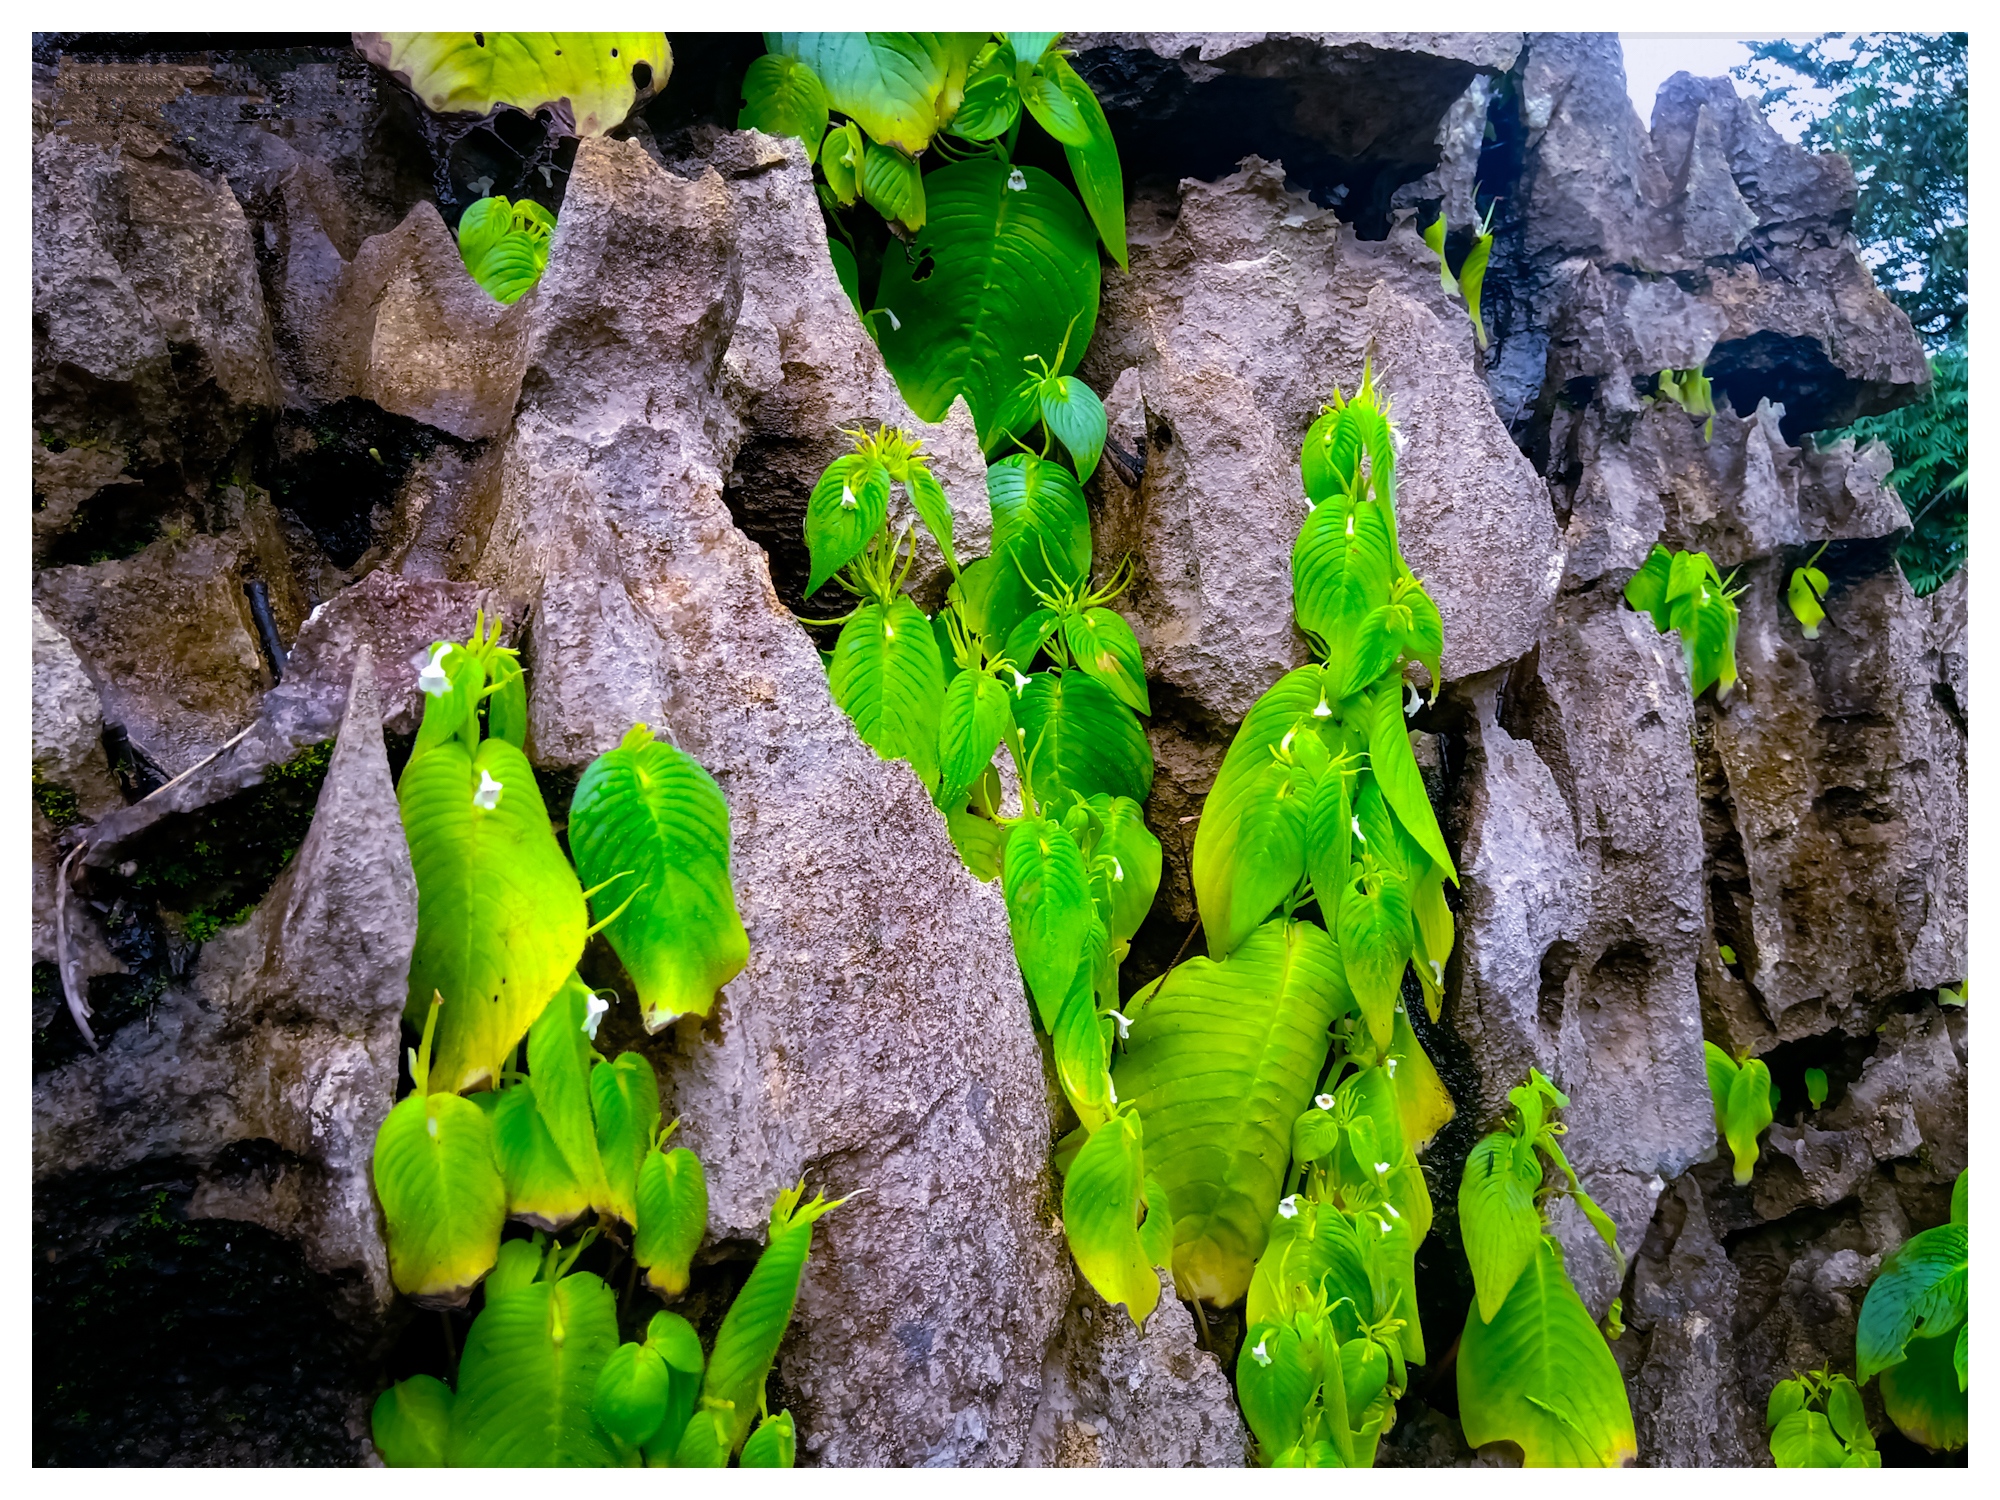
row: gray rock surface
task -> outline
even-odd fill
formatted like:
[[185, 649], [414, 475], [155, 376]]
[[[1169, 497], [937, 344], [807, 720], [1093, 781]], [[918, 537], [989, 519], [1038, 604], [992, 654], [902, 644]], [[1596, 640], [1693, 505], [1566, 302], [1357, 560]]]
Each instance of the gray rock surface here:
[[[388, 769], [370, 660], [357, 657], [350, 698], [310, 831], [296, 858], [247, 921], [206, 945], [190, 982], [169, 989], [149, 1025], [121, 1027], [98, 1053], [36, 1079], [32, 1103], [34, 1180], [41, 1185], [80, 1171], [112, 1171], [160, 1156], [182, 1159], [200, 1174], [189, 1216], [247, 1219], [298, 1239], [312, 1268], [333, 1279], [355, 1321], [377, 1326], [393, 1295], [368, 1168], [376, 1130], [392, 1103], [397, 1078], [399, 1025], [416, 922], [416, 887]], [[273, 1142], [279, 1154], [274, 1171], [243, 1174], [231, 1164], [230, 1148], [244, 1142]]]
[[1162, 1299], [1143, 1330], [1136, 1328], [1121, 1306], [1109, 1306], [1080, 1279], [1042, 1373], [1041, 1402], [1022, 1463], [1041, 1467], [1104, 1468], [1244, 1467], [1251, 1440], [1234, 1401], [1233, 1383], [1214, 1355], [1197, 1345], [1193, 1317], [1175, 1298], [1170, 1274], [1161, 1271]]

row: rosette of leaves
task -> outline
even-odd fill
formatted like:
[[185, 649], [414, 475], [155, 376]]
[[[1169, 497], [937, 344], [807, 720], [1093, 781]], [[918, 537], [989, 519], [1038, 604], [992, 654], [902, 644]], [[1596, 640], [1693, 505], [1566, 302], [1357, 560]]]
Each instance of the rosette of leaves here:
[[[1615, 1359], [1564, 1270], [1560, 1246], [1545, 1230], [1544, 1205], [1555, 1196], [1568, 1196], [1582, 1210], [1612, 1253], [1621, 1282], [1625, 1266], [1613, 1223], [1583, 1189], [1555, 1139], [1563, 1128], [1548, 1119], [1549, 1110], [1567, 1107], [1569, 1098], [1533, 1069], [1528, 1083], [1509, 1091], [1512, 1118], [1506, 1128], [1482, 1138], [1467, 1158], [1458, 1197], [1459, 1222], [1477, 1293], [1460, 1339], [1457, 1378], [1461, 1423], [1468, 1445], [1509, 1442], [1520, 1448], [1526, 1466], [1623, 1466], [1637, 1455], [1630, 1407]], [[1551, 1180], [1544, 1163], [1558, 1170]], [[1609, 1323], [1616, 1328], [1616, 1302]]]
[[1719, 699], [1726, 698], [1737, 678], [1735, 652], [1739, 612], [1734, 600], [1743, 590], [1728, 587], [1735, 574], [1724, 580], [1706, 553], [1673, 553], [1657, 542], [1644, 565], [1627, 583], [1623, 595], [1635, 610], [1650, 615], [1658, 631], [1679, 631], [1694, 697], [1714, 685]]
[[739, 1449], [745, 1466], [792, 1467], [797, 1437], [789, 1412], [766, 1416], [764, 1384], [793, 1309], [810, 1246], [812, 1221], [837, 1205], [818, 1200], [800, 1209], [800, 1190], [789, 1190], [773, 1206], [771, 1240], [727, 1312], [706, 1359], [694, 1328], [676, 1312], [656, 1312], [641, 1340], [620, 1342], [615, 1296], [599, 1277], [572, 1268], [595, 1231], [566, 1246], [543, 1235], [505, 1244], [459, 1362], [456, 1389], [433, 1376], [417, 1375], [388, 1388], [376, 1401], [371, 1424], [375, 1445], [389, 1467], [500, 1467], [725, 1466]]
[[457, 238], [463, 264], [476, 282], [499, 302], [511, 305], [537, 283], [547, 266], [555, 218], [532, 199], [511, 203], [503, 195], [485, 198], [467, 208], [460, 221]]
[[529, 114], [546, 109], [572, 136], [598, 136], [622, 124], [638, 101], [658, 93], [672, 72], [672, 53], [663, 33], [400, 32], [356, 32], [352, 41], [365, 58], [404, 83], [433, 114], [486, 116], [505, 105]]
[[1773, 1120], [1780, 1092], [1771, 1078], [1767, 1065], [1757, 1058], [1733, 1059], [1713, 1043], [1704, 1041], [1704, 1053], [1718, 1130], [1731, 1151], [1734, 1181], [1739, 1187], [1750, 1183], [1759, 1154], [1758, 1138]]
[[1917, 1233], [1884, 1260], [1864, 1299], [1856, 1331], [1857, 1381], [1863, 1385], [1879, 1375], [1884, 1412], [1907, 1437], [1933, 1451], [1965, 1448], [1969, 1430], [1968, 1379], [1969, 1317], [1969, 1219], [1967, 1175], [1962, 1171], [1953, 1189], [1950, 1222]]
[[1712, 383], [1700, 369], [1675, 370], [1664, 369], [1659, 372], [1656, 382], [1656, 399], [1669, 401], [1690, 415], [1703, 419], [1703, 442], [1711, 439], [1715, 412]]
[[[1034, 422], [1033, 410], [1010, 402], [1024, 360], [1059, 345], [1078, 326], [1084, 333], [1057, 363], [1056, 377], [1072, 374], [1096, 321], [1100, 281], [1098, 240], [1121, 266], [1127, 264], [1122, 171], [1103, 108], [1049, 33], [867, 33], [767, 33], [767, 53], [746, 72], [739, 126], [799, 138], [815, 164], [835, 268], [913, 410], [926, 421], [940, 421], [962, 394], [990, 453]], [[1076, 192], [1042, 169], [1013, 160], [1025, 118], [1061, 144]]]
[[1767, 1403], [1768, 1446], [1776, 1467], [1880, 1468], [1881, 1461], [1857, 1385], [1850, 1379], [1823, 1369], [1778, 1382]]

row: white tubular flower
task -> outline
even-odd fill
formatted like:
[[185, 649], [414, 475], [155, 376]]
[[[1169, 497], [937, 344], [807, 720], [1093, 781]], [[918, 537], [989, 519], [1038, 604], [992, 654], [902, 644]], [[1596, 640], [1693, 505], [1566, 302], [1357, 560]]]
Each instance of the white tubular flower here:
[[1007, 180], [1007, 185], [1010, 190], [1018, 192], [1026, 190], [1027, 184], [1024, 173], [1021, 169], [1015, 168], [1010, 174]]
[[1354, 514], [1350, 512], [1347, 519], [1346, 526], [1346, 535], [1350, 537], [1355, 536], [1355, 521]]
[[883, 627], [885, 638], [890, 639], [895, 639], [895, 632], [893, 626], [885, 622]]
[[432, 1139], [437, 1139], [439, 1135], [439, 1124], [435, 1114], [430, 1114], [426, 1121], [428, 1133]]
[[1392, 1056], [1385, 1060], [1384, 1065], [1389, 1077], [1393, 1080], [1399, 1059]]
[[594, 992], [588, 997], [586, 1018], [582, 1028], [591, 1040], [595, 1041], [603, 1017], [610, 1008], [609, 1002]]
[[1118, 1101], [1115, 1088], [1115, 1082], [1107, 1077], [1107, 1087], [1110, 1103], [1115, 1106]]
[[1385, 1175], [1392, 1170], [1391, 1163], [1386, 1162], [1377, 1162], [1374, 1169], [1378, 1175]]
[[892, 309], [884, 308], [883, 310], [889, 320], [893, 331], [900, 331], [901, 324], [899, 319]]
[[1389, 1214], [1396, 1219], [1400, 1220], [1402, 1216], [1393, 1204], [1387, 1204], [1385, 1206]]
[[1130, 1018], [1114, 1007], [1106, 1013], [1113, 1019], [1117, 1029], [1118, 1040], [1125, 1040], [1129, 1038]]
[[1323, 693], [1320, 700], [1312, 712], [1312, 716], [1316, 718], [1323, 718], [1330, 717], [1332, 712], [1325, 699]]
[[1278, 1212], [1280, 1216], [1288, 1220], [1296, 1217], [1299, 1211], [1298, 1195], [1294, 1194], [1282, 1200], [1278, 1206]]
[[1125, 878], [1122, 867], [1122, 863], [1118, 860], [1116, 856], [1113, 856], [1113, 878], [1114, 882], [1122, 883]]
[[1296, 731], [1296, 727], [1287, 730], [1280, 743], [1279, 750], [1281, 754], [1289, 754]]
[[1422, 701], [1414, 686], [1406, 684], [1409, 695], [1404, 708], [1406, 718], [1413, 717], [1419, 711]]
[[[1012, 672], [1014, 686], [1018, 697], [1032, 681], [1030, 677], [1010, 668]], [[1021, 733], [1024, 738], [1024, 729]]]
[[473, 802], [476, 807], [490, 811], [496, 807], [505, 785], [493, 779], [488, 770], [481, 768], [481, 784], [473, 795]]
[[850, 511], [858, 508], [858, 501], [850, 485], [844, 482], [841, 503], [841, 509]]
[[446, 642], [438, 645], [433, 656], [422, 667], [418, 676], [418, 685], [423, 692], [432, 696], [443, 696], [451, 691], [451, 684], [441, 665], [445, 657], [453, 648], [452, 643]]
[[1351, 826], [1354, 837], [1358, 839], [1365, 844], [1366, 840], [1358, 821], [1358, 815], [1351, 815]]
[[1435, 984], [1440, 988], [1442, 987], [1442, 970], [1440, 962], [1432, 958], [1429, 962], [1433, 975]]
[[1391, 1225], [1385, 1220], [1378, 1220], [1378, 1224], [1382, 1233], [1385, 1235], [1392, 1233]]
[[1251, 1355], [1262, 1367], [1269, 1367], [1273, 1362], [1272, 1357], [1267, 1350], [1268, 1334], [1251, 1351]]
[[1316, 1096], [1314, 1102], [1321, 1111], [1330, 1111], [1333, 1107], [1335, 1101], [1332, 1095], [1323, 1093]]

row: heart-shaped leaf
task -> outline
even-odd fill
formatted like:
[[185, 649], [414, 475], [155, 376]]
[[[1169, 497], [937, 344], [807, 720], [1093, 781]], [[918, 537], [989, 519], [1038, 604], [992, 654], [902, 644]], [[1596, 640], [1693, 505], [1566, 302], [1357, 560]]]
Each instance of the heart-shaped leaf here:
[[1475, 1448], [1505, 1440], [1520, 1446], [1527, 1467], [1616, 1467], [1633, 1461], [1637, 1448], [1630, 1408], [1616, 1360], [1566, 1275], [1554, 1245], [1544, 1237], [1491, 1321], [1469, 1315], [1459, 1346], [1457, 1377], [1461, 1423], [1467, 1443]]
[[796, 1460], [796, 1428], [789, 1409], [764, 1417], [744, 1445], [739, 1461], [742, 1468], [794, 1468]]
[[573, 973], [532, 1024], [528, 1038], [529, 1084], [542, 1123], [592, 1203], [604, 1201], [603, 1174], [590, 1095], [592, 991]]
[[1021, 111], [1021, 97], [1016, 79], [1017, 59], [1012, 45], [1003, 41], [988, 41], [974, 59], [968, 73], [963, 99], [948, 127], [951, 133], [967, 140], [986, 141], [998, 138], [1012, 128]]
[[542, 1231], [553, 1232], [566, 1227], [592, 1205], [591, 1186], [579, 1182], [543, 1120], [531, 1089], [517, 1085], [500, 1092], [475, 1096], [483, 1107], [488, 1100], [495, 1150], [506, 1186], [509, 1217]]
[[638, 1225], [637, 1182], [640, 1164], [657, 1134], [660, 1111], [658, 1085], [650, 1064], [639, 1053], [625, 1052], [612, 1063], [601, 1063], [592, 1070], [590, 1081], [593, 1110], [608, 1196], [596, 1206], [601, 1214], [619, 1219], [628, 1226]]
[[669, 1391], [669, 1371], [659, 1352], [642, 1343], [618, 1344], [600, 1368], [593, 1392], [592, 1413], [603, 1427], [622, 1442], [637, 1448], [652, 1440], [665, 1418]]
[[897, 595], [888, 604], [864, 603], [841, 630], [828, 677], [834, 701], [849, 715], [861, 737], [882, 759], [906, 759], [927, 787], [934, 787], [938, 779], [939, 716], [945, 692], [943, 664], [929, 621], [907, 596]]
[[1325, 1061], [1331, 1022], [1352, 1006], [1332, 940], [1311, 923], [1271, 922], [1255, 931], [1226, 961], [1198, 958], [1179, 965], [1130, 1002], [1131, 1036], [1114, 1072], [1119, 1099], [1133, 1101], [1146, 1123], [1148, 1168], [1167, 1191], [1175, 1220], [1175, 1278], [1182, 1294], [1226, 1307], [1244, 1294], [1288, 1175], [1292, 1124], [1310, 1101]]
[[866, 154], [860, 181], [861, 196], [886, 219], [899, 221], [912, 230], [920, 229], [925, 221], [926, 203], [922, 175], [916, 163], [897, 149], [879, 146]]
[[965, 396], [982, 445], [989, 450], [1034, 419], [1032, 407], [1009, 407], [1030, 355], [1052, 360], [1069, 339], [1059, 375], [1074, 372], [1096, 322], [1100, 279], [1095, 230], [1078, 200], [1052, 176], [1036, 168], [981, 157], [945, 167], [926, 175], [927, 221], [909, 252], [893, 246], [886, 252], [877, 304], [895, 314], [895, 321], [874, 320], [878, 341], [904, 398], [923, 421], [943, 421], [955, 396]]
[[864, 551], [885, 520], [890, 488], [890, 475], [880, 462], [863, 454], [849, 454], [835, 460], [817, 481], [808, 500], [804, 531], [811, 558], [808, 597]]
[[365, 58], [404, 82], [433, 113], [487, 115], [504, 103], [531, 115], [546, 106], [561, 106], [573, 122], [577, 136], [599, 136], [623, 123], [643, 88], [650, 93], [664, 86], [672, 71], [672, 53], [662, 33], [427, 32], [356, 33], [353, 39]]
[[1069, 1168], [1063, 1187], [1063, 1224], [1073, 1257], [1085, 1278], [1109, 1304], [1122, 1304], [1134, 1323], [1142, 1326], [1157, 1304], [1161, 1288], [1141, 1237], [1139, 1221], [1146, 1176], [1143, 1127], [1138, 1117], [1128, 1111], [1107, 1121], [1091, 1133]]
[[[827, 185], [841, 207], [850, 207], [859, 200], [861, 178], [866, 163], [867, 143], [859, 126], [851, 120], [831, 129], [823, 141], [819, 155], [819, 164], [827, 180]], [[830, 247], [837, 243], [829, 239]]]
[[792, 57], [776, 53], [768, 53], [755, 59], [746, 71], [741, 88], [743, 105], [736, 123], [738, 129], [756, 129], [773, 136], [794, 136], [806, 144], [808, 162], [814, 161], [828, 128], [829, 108], [825, 90], [812, 68]]
[[1108, 429], [1106, 416], [1101, 400], [1081, 381], [1072, 376], [1050, 378], [1037, 384], [1036, 391], [1039, 413], [1049, 429], [1071, 454], [1079, 482], [1087, 482], [1096, 467], [1104, 447]]
[[1063, 623], [1065, 642], [1077, 666], [1111, 690], [1123, 702], [1141, 714], [1150, 714], [1150, 704], [1140, 647], [1133, 630], [1124, 618], [1108, 608], [1092, 607], [1068, 616]]
[[1014, 454], [988, 467], [986, 479], [992, 523], [994, 557], [1044, 590], [1080, 586], [1088, 577], [1093, 557], [1088, 507], [1075, 477], [1060, 465], [1031, 454]]
[[1083, 672], [1049, 672], [1035, 673], [1012, 707], [1025, 756], [1032, 755], [1032, 790], [1043, 807], [1064, 807], [1072, 794], [1083, 799], [1101, 793], [1143, 802], [1151, 789], [1154, 770], [1152, 752], [1136, 716], [1103, 685]]
[[1413, 928], [1409, 912], [1407, 887], [1400, 875], [1375, 867], [1356, 875], [1340, 890], [1337, 933], [1346, 978], [1376, 1046], [1386, 1048], [1392, 1039], [1394, 1006], [1399, 1002], [1403, 972], [1412, 952]]
[[579, 874], [596, 891], [591, 903], [608, 922], [604, 933], [635, 983], [646, 1029], [658, 1032], [681, 1014], [708, 1015], [721, 988], [745, 967], [749, 946], [730, 882], [730, 816], [721, 790], [699, 763], [640, 724], [628, 731], [617, 747], [594, 760], [579, 781], [570, 810], [569, 835]]
[[955, 676], [945, 690], [939, 718], [939, 801], [945, 807], [962, 800], [973, 784], [983, 776], [1002, 740], [1013, 729], [1012, 695], [998, 680], [985, 672], [965, 671]]
[[1456, 871], [1438, 824], [1422, 774], [1414, 758], [1403, 713], [1400, 680], [1378, 685], [1371, 697], [1369, 713], [1369, 762], [1374, 781], [1402, 828], [1414, 838], [1426, 855], [1456, 883]]
[[599, 1373], [618, 1345], [616, 1299], [595, 1275], [580, 1272], [556, 1282], [539, 1281], [489, 1300], [468, 1334], [460, 1363], [458, 1390], [445, 1460], [452, 1467], [609, 1467], [618, 1461], [612, 1441], [592, 1413]]
[[1015, 950], [1044, 1029], [1051, 1033], [1084, 959], [1090, 929], [1092, 905], [1086, 868], [1075, 838], [1054, 819], [1023, 818], [1009, 833], [1003, 867], [1003, 888]]
[[696, 1154], [684, 1147], [666, 1151], [654, 1147], [642, 1157], [635, 1192], [638, 1219], [633, 1244], [633, 1258], [645, 1271], [646, 1284], [668, 1298], [677, 1297], [687, 1290], [692, 1259], [707, 1229], [708, 1195], [705, 1172]]
[[398, 1290], [424, 1306], [463, 1307], [473, 1287], [494, 1265], [506, 1212], [506, 1192], [488, 1115], [474, 1104], [447, 1092], [408, 1095], [391, 1110], [376, 1137], [371, 1173], [387, 1226], [391, 1275]]
[[586, 920], [581, 889], [554, 836], [532, 769], [520, 750], [502, 740], [485, 740], [473, 756], [459, 738], [411, 756], [397, 789], [419, 892], [418, 932], [410, 968], [409, 1016], [414, 1022], [426, 1017], [434, 993], [443, 995], [429, 1087], [434, 1091], [461, 1091], [492, 1079], [548, 1000], [569, 976], [582, 952]]
[[1162, 866], [1162, 845], [1146, 825], [1141, 804], [1129, 798], [1097, 794], [1086, 800], [1096, 831], [1091, 877], [1093, 892], [1106, 925], [1108, 943], [1115, 945], [1131, 941], [1151, 909], [1159, 885]]
[[375, 1400], [371, 1415], [371, 1436], [387, 1467], [442, 1467], [454, 1396], [451, 1388], [436, 1377], [418, 1373], [388, 1388]]
[[1049, 135], [1065, 146], [1082, 147], [1091, 142], [1091, 130], [1076, 102], [1064, 88], [1061, 73], [1073, 71], [1059, 54], [1044, 54], [1038, 62], [1023, 64], [1016, 74], [1024, 106]]
[[1542, 1180], [1539, 1162], [1532, 1151], [1517, 1153], [1517, 1137], [1504, 1130], [1484, 1137], [1468, 1156], [1458, 1195], [1460, 1227], [1477, 1292], [1476, 1310], [1480, 1321], [1491, 1323], [1518, 1278], [1533, 1260], [1543, 1229], [1533, 1197]]

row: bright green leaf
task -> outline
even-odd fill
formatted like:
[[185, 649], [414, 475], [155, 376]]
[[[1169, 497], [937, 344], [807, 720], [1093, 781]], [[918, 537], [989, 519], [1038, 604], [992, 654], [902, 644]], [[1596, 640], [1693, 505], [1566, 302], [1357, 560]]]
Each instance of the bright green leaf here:
[[1138, 1217], [1144, 1198], [1145, 1167], [1142, 1123], [1130, 1112], [1115, 1117], [1091, 1133], [1064, 1178], [1062, 1210], [1065, 1233], [1080, 1272], [1108, 1303], [1122, 1304], [1134, 1323], [1142, 1326], [1157, 1304], [1161, 1289], [1141, 1238]]
[[371, 1416], [371, 1433], [376, 1447], [388, 1467], [442, 1467], [454, 1399], [452, 1389], [436, 1377], [418, 1374], [389, 1387], [375, 1401]]
[[883, 759], [906, 759], [928, 788], [938, 781], [939, 716], [945, 692], [942, 660], [928, 620], [906, 595], [897, 595], [886, 604], [862, 604], [840, 632], [829, 677], [833, 697], [854, 723], [862, 739]]
[[610, 1290], [594, 1275], [579, 1272], [554, 1283], [540, 1281], [490, 1300], [467, 1334], [445, 1460], [453, 1467], [605, 1467], [617, 1461], [610, 1437], [591, 1414], [599, 1372], [618, 1344], [616, 1301]]
[[736, 123], [738, 129], [757, 129], [774, 136], [793, 136], [805, 142], [808, 162], [814, 161], [828, 128], [829, 110], [825, 88], [809, 66], [791, 57], [771, 52], [752, 61], [742, 81], [743, 106]]

